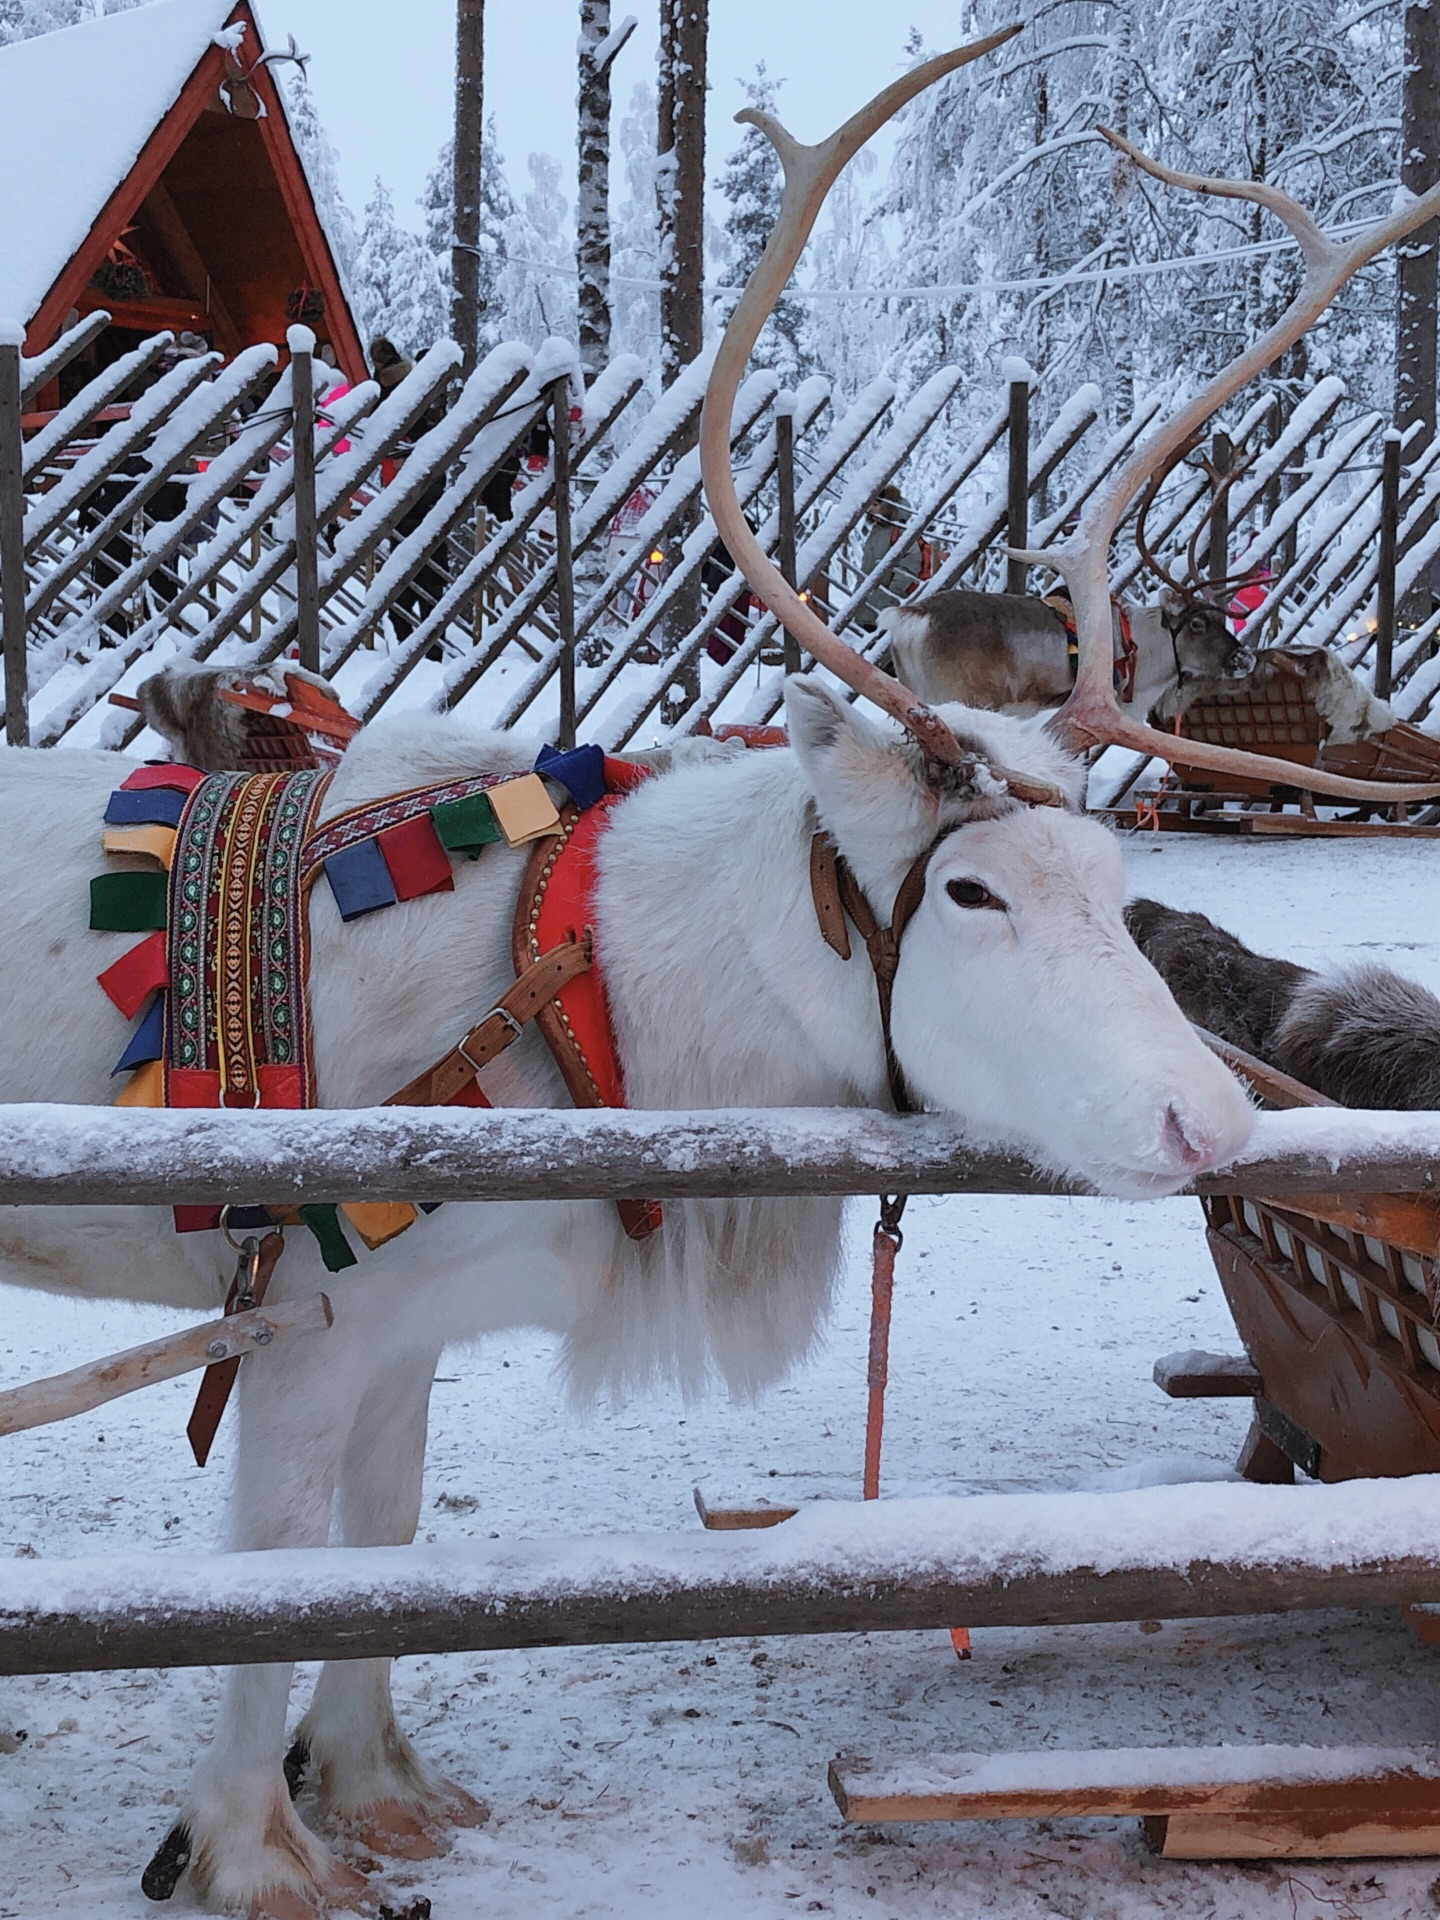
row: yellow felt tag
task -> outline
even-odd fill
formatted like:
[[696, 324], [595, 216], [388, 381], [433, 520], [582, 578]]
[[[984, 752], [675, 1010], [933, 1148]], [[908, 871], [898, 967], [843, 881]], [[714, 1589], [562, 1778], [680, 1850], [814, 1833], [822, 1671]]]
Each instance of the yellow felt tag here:
[[405, 1231], [417, 1217], [417, 1208], [409, 1203], [343, 1203], [340, 1210], [353, 1226], [368, 1249], [375, 1250]]
[[118, 1107], [163, 1107], [165, 1103], [165, 1082], [164, 1063], [158, 1059], [143, 1064], [135, 1070], [112, 1104]]
[[556, 831], [560, 823], [559, 814], [541, 777], [533, 773], [514, 780], [505, 781], [487, 790], [487, 797], [508, 843], [514, 846]]
[[153, 856], [166, 871], [171, 868], [176, 837], [176, 829], [158, 825], [133, 825], [104, 828], [102, 840], [103, 850], [108, 854], [133, 854]]

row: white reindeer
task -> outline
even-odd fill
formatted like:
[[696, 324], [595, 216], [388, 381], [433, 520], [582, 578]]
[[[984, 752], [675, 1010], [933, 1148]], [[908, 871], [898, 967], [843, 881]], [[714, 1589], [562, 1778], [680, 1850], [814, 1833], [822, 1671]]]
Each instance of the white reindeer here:
[[[780, 223], [722, 341], [701, 431], [707, 490], [722, 536], [758, 591], [810, 652], [900, 720], [910, 737], [872, 723], [818, 681], [793, 680], [786, 693], [792, 749], [686, 764], [653, 779], [618, 806], [602, 845], [595, 925], [629, 1097], [639, 1107], [887, 1103], [890, 1088], [873, 978], [860, 957], [844, 963], [819, 935], [807, 862], [816, 823], [829, 831], [882, 924], [915, 860], [932, 852], [894, 980], [892, 1042], [915, 1101], [963, 1117], [976, 1137], [1118, 1194], [1165, 1194], [1232, 1157], [1248, 1136], [1251, 1112], [1236, 1082], [1200, 1044], [1123, 928], [1119, 853], [1105, 829], [1050, 802], [1078, 796], [1082, 770], [1058, 742], [1111, 737], [1166, 744], [1114, 709], [1105, 556], [1116, 520], [1148, 467], [1132, 461], [1102, 497], [1090, 532], [1058, 553], [1080, 617], [1081, 680], [1058, 723], [952, 708], [939, 713], [838, 642], [757, 551], [728, 475], [729, 416], [741, 366], [838, 170], [874, 128], [930, 82], [1008, 39], [1007, 32], [917, 66], [820, 147], [802, 149], [770, 117], [746, 110], [778, 144], [787, 174]], [[835, 1269], [841, 1205], [827, 1199], [671, 1203], [649, 1242], [626, 1241], [607, 1202], [451, 1205], [329, 1287], [337, 1318], [322, 1347], [298, 1341], [242, 1373], [233, 1547], [324, 1545], [333, 1520], [347, 1545], [406, 1543], [417, 1525], [429, 1385], [443, 1344], [518, 1324], [556, 1330], [577, 1385], [714, 1376], [754, 1391], [804, 1355], [823, 1319]], [[0, 891], [12, 913], [0, 974], [8, 1020], [0, 1062], [0, 1098], [105, 1102], [124, 1027], [93, 983], [120, 943], [85, 930], [85, 884], [116, 761], [102, 754], [15, 754], [0, 761]], [[519, 855], [494, 848], [455, 874], [455, 888], [344, 927], [328, 898], [313, 901], [311, 994], [319, 1099], [329, 1107], [382, 1100], [472, 1026], [510, 982], [509, 931], [521, 873]], [[361, 1889], [293, 1812], [282, 1771], [290, 1666], [239, 1669], [227, 1679], [217, 1732], [181, 1809], [193, 1892], [258, 1919], [305, 1920]], [[475, 1803], [427, 1773], [393, 1718], [386, 1661], [327, 1663], [299, 1731], [328, 1813], [378, 1851], [425, 1852]], [[13, 1210], [0, 1217], [0, 1272], [21, 1284], [215, 1309], [227, 1276], [208, 1235], [178, 1238], [157, 1210]], [[327, 799], [328, 814], [403, 788], [531, 764], [531, 748], [422, 719], [375, 729], [351, 747]], [[1440, 208], [1438, 188], [1340, 250], [1300, 226], [1313, 277], [1285, 322], [1155, 437], [1157, 466], [1207, 397], [1212, 408], [1296, 336], [1359, 263]], [[559, 1076], [531, 1034], [485, 1072], [496, 1104], [562, 1105]], [[273, 1296], [309, 1294], [322, 1282], [317, 1252], [301, 1243], [282, 1262]], [[1260, 199], [1297, 223], [1294, 203], [1255, 183], [1205, 182], [1206, 190]], [[1316, 774], [1314, 784], [1380, 798], [1387, 790]]]
[[[1237, 1083], [1200, 1044], [1124, 930], [1119, 849], [1109, 832], [1081, 815], [1002, 798], [983, 764], [940, 769], [887, 723], [875, 724], [814, 680], [788, 687], [792, 751], [737, 753], [657, 775], [618, 808], [604, 845], [596, 929], [629, 1096], [637, 1107], [888, 1104], [875, 985], [862, 951], [846, 964], [821, 939], [809, 885], [809, 847], [817, 822], [830, 831], [882, 920], [911, 862], [938, 840], [895, 978], [892, 1029], [897, 1055], [917, 1102], [964, 1116], [979, 1141], [1002, 1144], [1114, 1194], [1165, 1194], [1233, 1156], [1247, 1138], [1251, 1113]], [[671, 1377], [753, 1393], [803, 1357], [824, 1320], [835, 1270], [842, 1204], [829, 1198], [667, 1203], [661, 1233], [637, 1246], [607, 1202], [448, 1206], [343, 1276], [326, 1278], [304, 1234], [285, 1253], [271, 1298], [330, 1291], [336, 1326], [242, 1371], [232, 1548], [325, 1545], [334, 1515], [346, 1545], [408, 1543], [418, 1519], [429, 1385], [444, 1344], [531, 1324], [563, 1335], [566, 1371], [581, 1388]], [[88, 932], [84, 911], [101, 815], [122, 768], [110, 754], [15, 753], [0, 761], [0, 888], [20, 920], [0, 971], [8, 1013], [0, 1098], [102, 1102], [127, 1029], [94, 980], [130, 937]], [[456, 889], [344, 925], [323, 887], [312, 899], [312, 1031], [321, 1103], [344, 1108], [377, 1103], [475, 1023], [513, 978], [509, 933], [524, 855], [495, 847], [455, 870]], [[216, 1735], [183, 1807], [194, 1892], [218, 1904], [294, 1920], [350, 1878], [293, 1812], [282, 1772], [289, 1666], [239, 1668], [228, 1678]], [[327, 1664], [301, 1729], [327, 1810], [376, 1850], [433, 1850], [445, 1817], [466, 1817], [466, 1796], [429, 1778], [393, 1719], [385, 1661]], [[111, 1295], [215, 1311], [229, 1276], [216, 1235], [176, 1235], [165, 1210], [10, 1209], [0, 1219], [4, 1279], [85, 1296]], [[428, 718], [378, 725], [357, 739], [335, 777], [326, 815], [401, 789], [532, 763], [529, 745]], [[1038, 723], [951, 708], [944, 716], [971, 753], [1075, 794], [1080, 771]], [[567, 1105], [548, 1052], [530, 1034], [485, 1072], [487, 1091], [501, 1105]], [[46, 819], [47, 860], [33, 860], [35, 818]]]

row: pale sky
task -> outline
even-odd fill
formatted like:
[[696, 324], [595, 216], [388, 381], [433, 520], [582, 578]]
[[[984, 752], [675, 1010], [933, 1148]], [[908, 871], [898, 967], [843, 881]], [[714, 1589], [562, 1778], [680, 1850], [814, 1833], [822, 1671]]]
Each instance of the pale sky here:
[[[270, 46], [283, 45], [290, 32], [312, 58], [308, 78], [340, 160], [342, 185], [357, 216], [378, 172], [393, 190], [398, 217], [419, 226], [416, 201], [453, 114], [454, 0], [261, 0], [261, 18]], [[763, 59], [771, 76], [782, 79], [779, 114], [801, 140], [821, 138], [900, 71], [909, 26], [918, 27], [932, 51], [962, 40], [963, 5], [944, 0], [711, 0], [707, 158], [712, 173], [740, 137], [730, 118], [745, 102], [738, 83]], [[560, 162], [573, 206], [575, 66], [578, 9], [573, 0], [487, 0], [485, 110], [493, 113], [512, 183], [523, 186], [528, 152], [549, 150]], [[613, 97], [621, 108], [638, 79], [655, 80], [657, 0], [612, 0], [613, 21], [633, 13], [640, 24], [614, 68]]]

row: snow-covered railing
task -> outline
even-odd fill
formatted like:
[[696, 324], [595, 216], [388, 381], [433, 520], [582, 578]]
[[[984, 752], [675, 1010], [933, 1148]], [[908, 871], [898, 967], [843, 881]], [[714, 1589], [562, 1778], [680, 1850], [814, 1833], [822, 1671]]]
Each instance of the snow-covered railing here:
[[[0, 1107], [0, 1204], [222, 1204], [242, 1195], [282, 1205], [313, 1201], [464, 1201], [753, 1195], [1077, 1191], [1018, 1157], [979, 1150], [952, 1118], [941, 1115], [897, 1116], [864, 1109], [753, 1109], [685, 1111], [404, 1109], [265, 1111], [154, 1110], [36, 1103]], [[1231, 1167], [1197, 1181], [1196, 1191], [1257, 1196], [1310, 1192], [1433, 1192], [1440, 1188], [1440, 1114], [1360, 1114], [1343, 1108], [1257, 1114], [1253, 1142]]]
[[1203, 1618], [1330, 1608], [1392, 1608], [1440, 1599], [1440, 1560], [1434, 1540], [1434, 1476], [1305, 1487], [1204, 1483], [1108, 1493], [1072, 1492], [811, 1502], [782, 1525], [752, 1532], [702, 1532], [474, 1542], [428, 1547], [256, 1551], [208, 1556], [123, 1553], [92, 1558], [9, 1561], [0, 1606], [0, 1674], [396, 1656], [545, 1646], [621, 1644], [783, 1634], [1031, 1626]]
[[[782, 636], [726, 560], [700, 494], [693, 445], [704, 363], [642, 411], [646, 369], [624, 356], [585, 386], [571, 345], [500, 345], [464, 383], [451, 346], [441, 342], [386, 394], [369, 382], [323, 402], [316, 433], [315, 568], [297, 556], [290, 376], [274, 348], [253, 348], [225, 368], [215, 355], [178, 359], [168, 334], [143, 343], [54, 407], [60, 375], [104, 330], [92, 315], [44, 355], [19, 362], [23, 405], [48, 409], [0, 459], [0, 516], [23, 519], [31, 724], [36, 742], [133, 743], [141, 723], [107, 712], [106, 699], [173, 655], [253, 669], [290, 651], [302, 626], [300, 577], [315, 581], [320, 660], [352, 708], [370, 718], [396, 700], [555, 734], [562, 669], [574, 657], [579, 726], [602, 745], [776, 713], [783, 679]], [[923, 590], [1002, 584], [1011, 505], [1006, 475], [1027, 474], [1028, 545], [1043, 552], [1154, 422], [1158, 402], [1145, 399], [1128, 422], [1103, 424], [1095, 389], [1044, 401], [1034, 425], [1000, 393], [977, 407], [959, 370], [939, 369], [909, 394], [874, 379], [842, 409], [818, 374], [782, 403], [793, 410], [800, 586], [871, 651], [883, 650], [873, 617], [924, 573]], [[1246, 631], [1259, 640], [1346, 645], [1363, 661], [1377, 592], [1380, 415], [1351, 416], [1342, 382], [1329, 376], [1289, 407], [1269, 388], [1223, 425], [1242, 471], [1220, 514], [1233, 566], [1267, 566], [1275, 577]], [[735, 459], [763, 547], [777, 550], [781, 455], [774, 374], [756, 370], [736, 422]], [[1215, 488], [1193, 462], [1170, 475], [1149, 515], [1150, 541], [1174, 571], [1191, 547], [1208, 550]], [[1401, 597], [1440, 546], [1434, 518], [1440, 473], [1432, 452], [1402, 477]], [[1440, 678], [1429, 670], [1436, 634], [1403, 632], [1394, 651], [1400, 710], [1422, 716]], [[535, 435], [567, 417], [574, 424], [564, 501]], [[1112, 576], [1120, 591], [1148, 592], [1130, 517], [1118, 536]], [[573, 528], [573, 562], [562, 595], [554, 543], [557, 507]], [[962, 398], [973, 427], [951, 447], [948, 417]]]

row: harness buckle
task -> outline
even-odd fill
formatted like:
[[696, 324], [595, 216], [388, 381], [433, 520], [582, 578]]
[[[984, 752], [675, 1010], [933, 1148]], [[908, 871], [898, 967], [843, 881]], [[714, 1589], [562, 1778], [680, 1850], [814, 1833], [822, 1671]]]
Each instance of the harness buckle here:
[[[507, 1025], [510, 1030], [500, 1049], [523, 1037], [524, 1027], [505, 1006], [498, 1004], [487, 1013], [479, 1024], [483, 1026], [489, 1019], [498, 1017]], [[482, 1070], [482, 1063], [476, 1062], [467, 1049], [465, 1041], [460, 1041], [456, 1049], [477, 1074]]]

